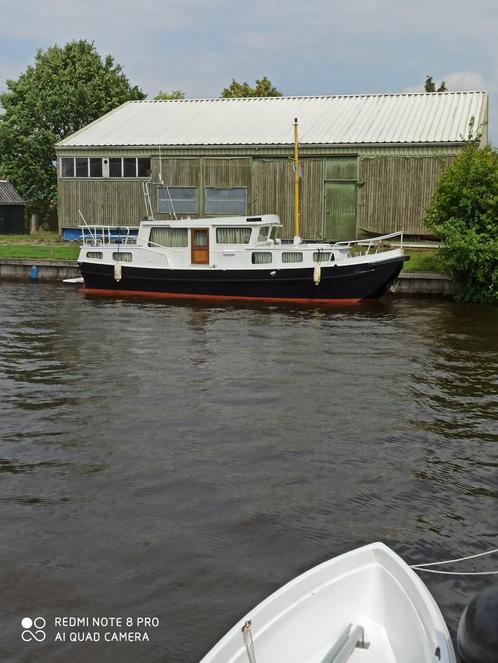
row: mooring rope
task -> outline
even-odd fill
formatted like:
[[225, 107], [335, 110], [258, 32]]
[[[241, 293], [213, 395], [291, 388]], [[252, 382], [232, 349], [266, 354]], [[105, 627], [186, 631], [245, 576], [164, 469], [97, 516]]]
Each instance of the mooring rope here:
[[445, 571], [426, 568], [434, 566], [444, 565], [466, 561], [480, 557], [490, 555], [498, 552], [498, 548], [488, 551], [459, 558], [442, 561], [427, 563], [414, 564], [409, 566], [414, 570], [423, 571], [430, 573], [436, 573], [448, 575], [478, 576], [485, 575], [498, 575], [498, 571], [468, 572], [461, 572]]
[[412, 566], [411, 568], [416, 571], [426, 572], [428, 573], [449, 575], [468, 576], [477, 576], [494, 575], [498, 575], [498, 571], [473, 572], [457, 572], [447, 571], [432, 569], [423, 568], [423, 567]]
[[254, 649], [254, 645], [251, 628], [252, 622], [247, 620], [244, 625], [241, 630], [242, 630], [243, 637], [249, 662], [250, 663], [256, 663], [255, 653]]

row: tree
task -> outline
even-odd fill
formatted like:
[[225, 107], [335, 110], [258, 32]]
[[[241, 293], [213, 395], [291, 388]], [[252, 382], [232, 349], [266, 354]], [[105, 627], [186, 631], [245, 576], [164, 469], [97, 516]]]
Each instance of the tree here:
[[157, 100], [181, 100], [186, 98], [185, 92], [178, 90], [174, 90], [170, 93], [160, 90], [154, 99]]
[[0, 102], [5, 112], [0, 118], [0, 176], [9, 179], [28, 202], [29, 211], [42, 211], [45, 217], [52, 201], [56, 200], [55, 144], [124, 102], [133, 99], [142, 99], [146, 96], [137, 86], [131, 86], [120, 65], [115, 64], [111, 56], [100, 57], [93, 43], [82, 40], [69, 42], [64, 47], [52, 46], [45, 51], [37, 50], [34, 64], [27, 67], [17, 80], [7, 80], [7, 92], [0, 94]]
[[272, 85], [271, 81], [266, 76], [261, 79], [256, 79], [256, 84], [253, 89], [247, 82], [239, 83], [234, 79], [229, 87], [223, 89], [220, 97], [227, 98], [262, 97], [281, 97], [282, 93]]
[[481, 303], [498, 303], [498, 152], [490, 147], [478, 148], [474, 143], [467, 146], [442, 176], [439, 181], [425, 219], [427, 226], [442, 240], [441, 259], [445, 271], [463, 284], [459, 297], [462, 301]]
[[431, 93], [436, 92], [446, 92], [447, 90], [444, 79], [436, 90], [436, 85], [432, 77], [428, 75], [424, 84], [424, 88], [425, 92]]

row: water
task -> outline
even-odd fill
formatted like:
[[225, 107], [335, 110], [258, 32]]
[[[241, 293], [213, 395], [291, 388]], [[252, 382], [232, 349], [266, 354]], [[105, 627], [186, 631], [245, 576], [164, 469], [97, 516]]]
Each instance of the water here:
[[[6, 661], [146, 662], [195, 663], [240, 616], [280, 585], [311, 566], [365, 543], [382, 540], [412, 563], [444, 559], [498, 547], [498, 309], [431, 300], [401, 299], [347, 308], [314, 308], [180, 304], [85, 297], [71, 288], [25, 284], [2, 284], [0, 291], [0, 621], [3, 633], [0, 654]], [[160, 618], [159, 626], [148, 629], [150, 643], [53, 643], [55, 616], [147, 616]], [[428, 576], [423, 576], [454, 634], [461, 611], [473, 594], [493, 580]], [[20, 619], [39, 615], [47, 620], [45, 643], [23, 643]], [[497, 558], [466, 564], [467, 569], [497, 568]]]

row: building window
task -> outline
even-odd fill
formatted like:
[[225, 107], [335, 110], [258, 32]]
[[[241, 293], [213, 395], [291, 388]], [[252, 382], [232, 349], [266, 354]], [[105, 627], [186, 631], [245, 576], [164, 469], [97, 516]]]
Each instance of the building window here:
[[303, 253], [301, 252], [283, 252], [282, 255], [282, 263], [294, 263], [303, 262]]
[[75, 173], [74, 168], [74, 158], [61, 158], [61, 177], [74, 177]]
[[129, 178], [136, 177], [137, 173], [137, 169], [136, 158], [123, 158], [123, 177], [127, 177]]
[[272, 262], [272, 254], [273, 253], [269, 252], [257, 251], [259, 252], [253, 252], [252, 255], [252, 264], [268, 264]]
[[158, 212], [168, 214], [197, 214], [199, 206], [198, 203], [198, 189], [195, 187], [159, 187], [158, 192]]
[[247, 189], [239, 187], [237, 188], [208, 188], [205, 189], [205, 213], [211, 215], [245, 215], [247, 210]]
[[167, 247], [188, 247], [188, 228], [152, 228], [150, 232], [149, 241], [149, 246], [159, 245]]
[[216, 228], [216, 240], [218, 244], [248, 244], [251, 237], [251, 228], [228, 227]]
[[150, 173], [150, 158], [131, 158], [112, 157], [108, 159], [100, 157], [62, 157], [60, 171], [61, 177], [83, 177], [100, 178], [104, 177], [119, 178], [125, 177], [132, 178], [142, 178], [149, 177]]
[[151, 167], [150, 158], [137, 158], [137, 176], [140, 178], [145, 178], [150, 176], [151, 171]]
[[103, 259], [103, 253], [101, 252], [91, 252], [89, 250], [86, 254], [87, 259], [88, 258], [95, 259]]
[[102, 166], [102, 159], [100, 158], [91, 158], [89, 159], [90, 169], [90, 177], [102, 177], [103, 173]]
[[75, 158], [75, 170], [77, 178], [84, 177], [88, 177], [89, 173], [88, 158]]
[[132, 253], [130, 252], [113, 252], [112, 256], [114, 261], [128, 262], [132, 262]]
[[324, 262], [332, 260], [330, 259], [334, 260], [333, 254], [330, 253], [332, 252], [317, 251], [313, 253], [313, 261], [316, 262]]
[[122, 177], [122, 159], [120, 158], [113, 157], [109, 159], [109, 176], [112, 178], [118, 178]]

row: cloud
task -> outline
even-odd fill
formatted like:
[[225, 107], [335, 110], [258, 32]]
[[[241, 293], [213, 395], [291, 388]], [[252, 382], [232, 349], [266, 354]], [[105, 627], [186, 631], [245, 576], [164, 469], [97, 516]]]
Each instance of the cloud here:
[[472, 71], [462, 71], [460, 72], [453, 72], [446, 74], [443, 78], [445, 81], [447, 88], [452, 91], [474, 91], [489, 90], [493, 88], [493, 84], [486, 80], [484, 76], [481, 73]]
[[[498, 6], [494, 0], [475, 0], [470, 11], [467, 0], [418, 0], [417, 4], [396, 0], [350, 0], [346, 3], [335, 0], [288, 0], [283, 7], [280, 0], [254, 0], [250, 3], [230, 0], [150, 0], [145, 4], [130, 0], [87, 0], [83, 3], [72, 0], [28, 0], [15, 4], [8, 0], [0, 0], [0, 90], [7, 77], [17, 77], [33, 60], [36, 49], [81, 38], [94, 42], [99, 53], [112, 55], [132, 82], [153, 97], [159, 90], [182, 89], [190, 97], [218, 96], [233, 78], [251, 83], [265, 75], [285, 94], [296, 95], [392, 92], [422, 88], [426, 75], [430, 73], [439, 82], [444, 79], [450, 89], [489, 89], [493, 105], [498, 85], [493, 63], [498, 59], [498, 43], [494, 36], [498, 30]], [[498, 139], [498, 125], [492, 132]]]

